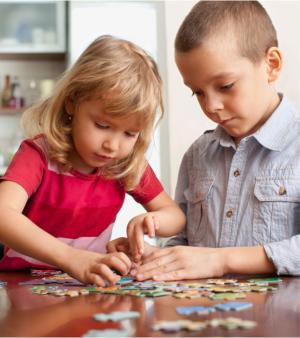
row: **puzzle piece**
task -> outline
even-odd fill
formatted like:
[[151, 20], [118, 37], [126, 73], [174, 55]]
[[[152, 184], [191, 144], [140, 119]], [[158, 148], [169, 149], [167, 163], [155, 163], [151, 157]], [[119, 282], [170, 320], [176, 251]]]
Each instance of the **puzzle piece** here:
[[210, 299], [215, 300], [234, 300], [244, 298], [246, 298], [246, 295], [243, 293], [220, 293], [216, 294], [211, 294], [209, 297]]
[[94, 315], [93, 318], [98, 321], [115, 321], [113, 322], [120, 321], [126, 319], [134, 319], [140, 317], [140, 313], [135, 311], [116, 311], [114, 312], [106, 314], [104, 313], [99, 313]]
[[123, 330], [110, 329], [107, 329], [103, 330], [90, 330], [82, 336], [85, 337], [128, 337], [129, 335], [129, 333], [127, 331]]
[[187, 320], [179, 320], [175, 321], [158, 321], [152, 325], [152, 329], [155, 331], [174, 332], [180, 331], [183, 330], [193, 331], [197, 331], [201, 330], [207, 326], [208, 325], [204, 322], [198, 322]]
[[188, 307], [177, 307], [176, 309], [177, 313], [181, 314], [182, 315], [189, 315], [191, 314], [206, 315], [216, 311], [214, 307], [200, 306], [190, 306]]
[[255, 283], [259, 282], [258, 283], [262, 282], [267, 283], [281, 283], [282, 281], [282, 279], [277, 277], [272, 277], [274, 278], [259, 278], [249, 279], [248, 281], [251, 283]]
[[218, 304], [214, 305], [215, 309], [222, 311], [231, 311], [229, 310], [236, 311], [240, 311], [246, 309], [247, 309], [253, 306], [253, 304], [248, 302], [230, 302], [226, 303]]

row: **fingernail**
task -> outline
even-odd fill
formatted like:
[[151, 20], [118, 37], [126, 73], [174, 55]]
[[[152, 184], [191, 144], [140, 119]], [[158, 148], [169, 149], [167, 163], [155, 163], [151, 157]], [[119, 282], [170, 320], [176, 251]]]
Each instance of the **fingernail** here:
[[144, 278], [144, 275], [142, 274], [139, 274], [135, 277], [139, 280]]

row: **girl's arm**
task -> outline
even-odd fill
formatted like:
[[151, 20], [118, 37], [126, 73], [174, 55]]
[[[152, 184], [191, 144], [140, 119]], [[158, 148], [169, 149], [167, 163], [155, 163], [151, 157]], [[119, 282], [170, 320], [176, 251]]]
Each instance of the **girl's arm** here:
[[22, 212], [28, 200], [28, 196], [25, 190], [19, 184], [9, 181], [3, 181], [0, 185], [0, 240], [6, 245], [21, 253], [60, 268], [69, 273], [74, 277], [86, 283], [95, 283], [100, 285], [104, 285], [103, 279], [113, 282], [119, 278], [110, 270], [109, 266], [118, 270], [122, 273], [127, 274], [131, 264], [128, 258], [125, 254], [120, 253], [115, 257], [116, 254], [106, 255], [73, 248], [62, 242], [35, 225], [32, 221], [22, 214]]
[[143, 254], [144, 250], [144, 234], [148, 234], [150, 238], [156, 235], [164, 237], [168, 237], [176, 234], [184, 228], [186, 219], [184, 214], [174, 201], [163, 190], [159, 195], [143, 206], [148, 212], [135, 217], [128, 223], [127, 232], [131, 253], [135, 261], [139, 260]]

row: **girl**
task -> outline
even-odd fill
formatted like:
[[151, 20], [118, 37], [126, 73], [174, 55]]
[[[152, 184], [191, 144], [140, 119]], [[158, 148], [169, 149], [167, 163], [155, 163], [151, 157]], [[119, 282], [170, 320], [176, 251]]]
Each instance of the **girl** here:
[[151, 138], [158, 106], [162, 109], [161, 81], [155, 62], [142, 49], [130, 42], [109, 36], [102, 36], [94, 41], [83, 53], [73, 67], [64, 74], [50, 98], [28, 110], [23, 117], [24, 130], [30, 138], [22, 142], [0, 184], [0, 239], [6, 246], [3, 258], [0, 262], [0, 270], [10, 270], [56, 266], [83, 282], [104, 285], [105, 281], [112, 283], [119, 279], [112, 269], [124, 275], [130, 270], [131, 262], [124, 253], [105, 254], [105, 247], [110, 237], [114, 220], [123, 203], [127, 191], [150, 212], [139, 216], [131, 222], [131, 237], [140, 239], [141, 231], [151, 233], [160, 226], [158, 234], [169, 236], [178, 232], [186, 221], [181, 211], [165, 192], [144, 157]]

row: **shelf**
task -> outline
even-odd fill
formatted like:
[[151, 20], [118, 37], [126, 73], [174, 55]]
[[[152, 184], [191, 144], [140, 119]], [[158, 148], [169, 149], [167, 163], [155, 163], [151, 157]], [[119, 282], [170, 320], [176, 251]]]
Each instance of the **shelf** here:
[[4, 108], [0, 107], [0, 116], [3, 115], [14, 115], [21, 114], [27, 109], [25, 108], [16, 109], [8, 108]]
[[67, 59], [67, 53], [26, 53], [22, 52], [18, 53], [6, 53], [0, 52], [0, 60], [19, 61], [66, 61]]

